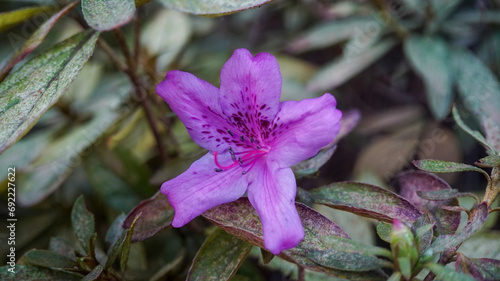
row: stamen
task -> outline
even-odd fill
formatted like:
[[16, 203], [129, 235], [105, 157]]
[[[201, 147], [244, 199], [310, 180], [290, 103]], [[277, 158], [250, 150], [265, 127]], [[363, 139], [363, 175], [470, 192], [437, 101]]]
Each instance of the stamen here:
[[243, 166], [243, 161], [241, 157], [239, 158], [238, 159], [238, 160], [241, 166], [242, 164]]
[[243, 134], [242, 136], [241, 134], [240, 139], [243, 143], [244, 139]]
[[214, 168], [215, 172], [222, 172], [223, 170], [218, 168]]
[[261, 149], [261, 148], [258, 144], [256, 147], [257, 149]]
[[250, 138], [251, 143], [254, 143], [254, 139], [255, 138], [251, 137]]
[[232, 136], [230, 137], [234, 137], [234, 136], [231, 130], [228, 129], [227, 132]]
[[229, 147], [229, 151], [233, 160], [236, 160], [236, 157], [234, 152], [231, 147]]

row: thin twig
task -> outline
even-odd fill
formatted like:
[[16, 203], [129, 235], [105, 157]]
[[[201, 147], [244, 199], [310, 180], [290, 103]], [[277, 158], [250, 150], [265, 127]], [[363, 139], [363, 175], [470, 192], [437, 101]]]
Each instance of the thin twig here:
[[128, 73], [128, 69], [127, 67], [114, 52], [110, 46], [101, 38], [99, 38], [97, 42], [98, 46], [108, 55], [111, 60], [119, 70], [126, 73], [127, 71]]
[[137, 69], [133, 58], [132, 57], [123, 32], [121, 29], [115, 29], [114, 28], [113, 33], [118, 42], [118, 44], [127, 61], [127, 63], [132, 72], [133, 72]]
[[139, 65], [140, 55], [140, 21], [139, 12], [137, 12], [135, 17], [134, 20], [134, 65], [137, 67]]
[[303, 267], [299, 265], [298, 268], [298, 281], [305, 281], [305, 271], [304, 267]]

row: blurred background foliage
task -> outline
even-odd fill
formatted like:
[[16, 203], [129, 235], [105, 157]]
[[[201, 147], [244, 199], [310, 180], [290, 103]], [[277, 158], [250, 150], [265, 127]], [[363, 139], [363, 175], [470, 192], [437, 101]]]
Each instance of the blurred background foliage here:
[[[31, 249], [49, 249], [61, 253], [75, 247], [83, 254], [73, 230], [71, 212], [75, 201], [83, 193], [87, 207], [95, 217], [96, 245], [101, 252], [122, 236], [115, 227], [139, 202], [154, 195], [161, 183], [178, 175], [205, 152], [190, 139], [184, 126], [155, 93], [155, 88], [168, 70], [177, 69], [188, 71], [218, 87], [220, 68], [236, 48], [248, 48], [252, 53], [269, 52], [277, 57], [283, 77], [283, 101], [317, 97], [327, 91], [335, 96], [342, 111], [357, 109], [362, 117], [357, 127], [338, 144], [335, 154], [318, 172], [298, 180], [298, 185], [305, 190], [338, 181], [355, 180], [399, 191], [394, 175], [403, 170], [411, 169], [411, 160], [428, 159], [472, 163], [485, 155], [483, 148], [471, 137], [459, 129], [451, 115], [452, 104], [456, 104], [460, 116], [472, 128], [485, 133], [487, 142], [499, 150], [500, 90], [498, 80], [500, 73], [500, 1], [418, 0], [390, 0], [353, 1], [275, 0], [252, 9], [203, 5], [207, 1], [135, 1], [138, 8], [122, 6], [116, 13], [109, 13], [110, 23], [97, 13], [95, 22], [89, 14], [85, 22], [80, 2], [59, 15], [72, 1], [31, 1], [1, 1], [0, 28], [0, 56], [3, 60], [1, 78], [22, 88], [38, 86], [41, 71], [59, 72], [57, 62], [69, 48], [85, 59], [86, 52], [92, 55], [88, 62], [71, 61], [74, 69], [63, 73], [74, 80], [66, 91], [55, 89], [52, 100], [40, 101], [41, 108], [31, 130], [9, 131], [7, 124], [24, 111], [8, 113], [18, 102], [8, 86], [0, 87], [2, 138], [0, 161], [2, 167], [0, 212], [6, 216], [7, 167], [16, 167], [17, 205], [16, 251], [20, 262], [30, 258], [26, 253]], [[124, 244], [130, 255], [121, 266], [127, 280], [181, 280], [185, 278], [192, 261], [207, 235], [217, 230], [203, 218], [198, 218], [184, 228], [169, 228], [142, 242]], [[297, 278], [296, 266], [276, 258], [264, 266], [259, 249], [254, 247], [232, 280], [284, 280]], [[341, 226], [353, 240], [369, 245], [388, 245], [375, 234], [376, 221], [314, 204], [317, 210]], [[492, 216], [487, 226], [494, 230], [477, 235], [460, 248], [469, 256], [500, 258], [500, 250], [486, 245], [500, 245], [497, 220]], [[453, 187], [465, 192], [482, 193], [487, 182], [481, 175], [470, 173], [440, 174]], [[33, 75], [26, 86], [7, 76], [9, 64], [13, 66], [11, 76], [20, 69]], [[103, 32], [98, 37], [90, 32], [73, 43], [65, 40], [90, 26]], [[7, 243], [2, 228], [0, 264], [6, 264]], [[22, 64], [44, 52], [50, 61], [41, 60], [36, 67]], [[307, 271], [307, 280], [334, 280], [321, 274]], [[20, 63], [12, 63], [22, 45], [28, 44]], [[115, 22], [122, 20], [126, 24], [112, 31]], [[473, 205], [464, 196], [460, 204]], [[131, 9], [135, 19], [126, 18]], [[51, 48], [60, 43], [60, 50]]]

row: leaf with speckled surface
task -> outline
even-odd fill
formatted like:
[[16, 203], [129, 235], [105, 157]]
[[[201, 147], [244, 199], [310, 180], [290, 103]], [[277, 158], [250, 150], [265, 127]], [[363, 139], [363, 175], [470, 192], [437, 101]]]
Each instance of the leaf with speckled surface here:
[[100, 31], [106, 31], [114, 29], [128, 23], [134, 16], [136, 8], [134, 0], [82, 0], [82, 11], [85, 19], [91, 28]]
[[138, 219], [135, 225], [132, 237], [132, 242], [142, 241], [151, 237], [162, 230], [170, 226], [174, 217], [174, 210], [169, 203], [166, 196], [158, 191], [154, 196], [141, 202], [128, 214], [123, 223], [123, 228], [128, 229], [138, 214], [143, 213]]
[[239, 268], [252, 248], [252, 245], [236, 237], [229, 234], [221, 229], [218, 229], [209, 236], [201, 247], [193, 261], [186, 280], [195, 281], [193, 280], [207, 281], [230, 280], [232, 276], [236, 273]]
[[390, 223], [396, 218], [404, 222], [413, 222], [423, 214], [406, 199], [390, 191], [383, 188], [368, 184], [355, 182], [338, 182], [326, 186], [317, 188], [310, 191], [315, 203], [326, 205], [334, 208], [350, 212], [367, 217], [376, 219]]
[[82, 194], [75, 202], [71, 214], [71, 220], [74, 231], [79, 241], [86, 253], [90, 254], [93, 250], [90, 247], [90, 241], [95, 232], [95, 228], [94, 215], [86, 209], [84, 198]]
[[[16, 265], [14, 270], [16, 271], [14, 275], [7, 270], [11, 267], [7, 265], [0, 268], [0, 280], [11, 280], [36, 281], [44, 280], [65, 281], [76, 281], [81, 280], [82, 276], [78, 274], [76, 274], [45, 268], [35, 266], [25, 265]], [[16, 277], [13, 279], [11, 278]]]
[[[436, 226], [439, 233], [444, 234], [453, 234], [459, 226], [461, 217], [459, 212], [452, 212], [447, 210], [443, 210], [440, 206], [449, 206], [457, 203], [454, 198], [459, 196], [458, 191], [453, 189], [443, 180], [435, 175], [421, 171], [409, 171], [398, 174], [397, 180], [401, 188], [400, 195], [407, 199], [422, 212], [428, 212], [433, 222], [436, 222]], [[442, 200], [440, 201], [429, 201], [431, 200]]]
[[460, 272], [456, 272], [454, 269], [447, 267], [434, 263], [429, 263], [424, 266], [435, 274], [437, 279], [435, 280], [448, 281], [474, 281], [476, 280], [472, 277]]
[[442, 252], [455, 246], [461, 243], [467, 239], [479, 230], [485, 223], [488, 216], [488, 208], [486, 203], [482, 203], [474, 210], [471, 220], [464, 228], [461, 232], [455, 235], [443, 235], [438, 237], [431, 246], [431, 247], [435, 253]]
[[485, 281], [488, 280], [496, 280], [500, 275], [500, 260], [491, 259], [485, 258], [476, 259], [467, 257], [461, 253], [457, 253], [457, 257], [455, 265], [455, 269], [456, 271], [465, 273], [472, 276], [477, 280]]
[[[320, 239], [325, 236], [337, 236], [349, 238], [345, 232], [334, 223], [314, 210], [300, 203], [296, 203], [297, 210], [302, 222], [305, 232], [304, 239], [294, 248], [282, 252], [279, 256], [286, 260], [300, 265], [308, 269], [325, 273], [329, 275], [356, 280], [386, 280], [385, 275], [379, 271], [359, 272], [354, 272], [339, 270], [318, 265], [313, 259], [314, 257], [312, 251], [325, 251], [329, 249]], [[233, 202], [217, 206], [203, 213], [203, 216], [214, 223], [227, 232], [241, 239], [263, 248], [264, 246], [262, 229], [259, 217], [247, 198], [241, 198]], [[341, 258], [332, 256], [331, 258]]]
[[483, 174], [489, 178], [489, 175], [483, 170], [474, 166], [462, 163], [449, 162], [445, 161], [437, 160], [416, 160], [411, 162], [419, 169], [427, 172], [442, 173], [458, 172], [469, 171], [474, 171], [479, 172]]
[[36, 48], [40, 45], [54, 25], [76, 5], [79, 1], [75, 1], [67, 6], [41, 25], [24, 43], [5, 63], [0, 66], [0, 81], [4, 80], [3, 79], [13, 67], [27, 56]]
[[65, 91], [84, 66], [92, 54], [99, 34], [86, 31], [76, 35], [51, 48], [28, 62], [21, 68], [6, 78], [0, 85], [0, 105], [4, 105], [0, 110], [0, 153], [11, 145], [28, 132], [45, 111], [53, 105]]
[[237, 1], [225, 0], [159, 0], [164, 6], [171, 9], [193, 14], [202, 15], [220, 15], [242, 11], [247, 9], [254, 8], [269, 2], [273, 0], [241, 0]]

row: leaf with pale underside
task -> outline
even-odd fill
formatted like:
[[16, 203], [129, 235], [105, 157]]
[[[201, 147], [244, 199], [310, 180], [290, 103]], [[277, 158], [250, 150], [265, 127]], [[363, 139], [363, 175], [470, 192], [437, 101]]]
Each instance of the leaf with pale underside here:
[[477, 162], [475, 164], [481, 167], [491, 168], [500, 166], [500, 155], [492, 155], [482, 158]]
[[241, 265], [252, 248], [252, 245], [233, 236], [220, 229], [218, 229], [209, 236], [199, 250], [193, 261], [186, 280], [195, 281], [193, 280], [207, 281], [211, 280], [215, 281], [222, 280], [230, 280]]
[[427, 99], [431, 110], [436, 119], [441, 120], [448, 114], [452, 100], [452, 73], [449, 66], [448, 49], [445, 41], [438, 37], [412, 35], [404, 41], [404, 47], [405, 54], [413, 68], [423, 80], [426, 88]]
[[136, 6], [135, 5], [134, 0], [82, 0], [82, 11], [85, 19], [91, 28], [100, 31], [108, 31], [119, 27], [129, 22], [134, 16]]
[[170, 9], [177, 10], [183, 12], [199, 15], [223, 15], [237, 12], [252, 8], [258, 7], [273, 0], [242, 0], [238, 1], [224, 0], [159, 0], [164, 6]]
[[429, 263], [424, 266], [436, 275], [437, 280], [446, 281], [475, 281], [475, 279], [474, 278], [470, 276], [460, 272], [456, 272], [454, 269], [446, 267], [443, 266], [435, 263]]
[[132, 236], [132, 242], [142, 241], [151, 237], [167, 227], [171, 226], [174, 216], [174, 210], [169, 203], [166, 196], [158, 191], [154, 196], [141, 202], [128, 214], [123, 223], [123, 227], [127, 229], [129, 228], [137, 215], [142, 214], [137, 221], [134, 228], [134, 232]]
[[81, 275], [52, 269], [34, 266], [28, 265], [16, 265], [14, 270], [15, 272], [15, 277], [13, 280], [13, 273], [7, 270], [11, 267], [7, 265], [0, 268], [0, 280], [11, 280], [34, 281], [46, 280], [57, 281], [77, 281], [82, 279]]
[[[322, 272], [334, 276], [352, 279], [353, 280], [385, 280], [383, 273], [377, 271], [353, 272], [320, 266], [315, 260], [317, 257], [315, 251], [328, 251], [329, 248], [320, 240], [325, 236], [337, 236], [348, 238], [347, 234], [338, 226], [317, 212], [302, 204], [296, 203], [298, 213], [301, 218], [305, 233], [304, 239], [295, 247], [291, 249], [282, 251], [279, 257], [312, 270]], [[264, 247], [263, 236], [261, 225], [258, 215], [251, 205], [247, 198], [241, 198], [233, 202], [217, 206], [203, 213], [203, 216], [217, 225], [229, 233], [241, 239], [263, 248]], [[340, 262], [346, 256], [340, 255], [329, 255], [329, 258]]]
[[41, 25], [11, 57], [0, 66], [0, 82], [16, 64], [21, 61], [27, 56], [36, 48], [41, 44], [49, 32], [57, 22], [73, 8], [79, 1], [75, 1], [64, 8], [60, 11], [54, 15], [48, 20]]
[[458, 126], [468, 134], [478, 141], [480, 143], [486, 148], [488, 149], [490, 154], [495, 154], [495, 149], [489, 144], [481, 133], [475, 130], [473, 130], [468, 126], [465, 124], [460, 115], [455, 105], [453, 107], [452, 111], [453, 117]]
[[53, 268], [72, 268], [76, 266], [76, 261], [73, 260], [59, 254], [46, 250], [42, 250], [34, 249], [26, 253], [26, 259], [29, 264], [42, 267]]
[[84, 66], [92, 54], [99, 33], [82, 32], [62, 42], [29, 61], [21, 68], [6, 78], [0, 85], [1, 98], [0, 103], [4, 107], [0, 109], [0, 153], [26, 134], [46, 110], [54, 104], [69, 86], [73, 80]]
[[413, 222], [423, 214], [408, 201], [402, 197], [388, 190], [376, 186], [363, 183], [353, 182], [337, 182], [327, 186], [314, 189], [310, 191], [315, 203], [326, 205], [331, 207], [387, 222], [391, 222], [396, 218], [404, 222]]

